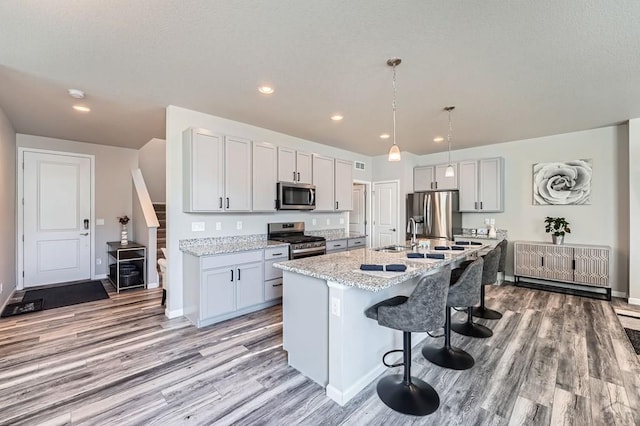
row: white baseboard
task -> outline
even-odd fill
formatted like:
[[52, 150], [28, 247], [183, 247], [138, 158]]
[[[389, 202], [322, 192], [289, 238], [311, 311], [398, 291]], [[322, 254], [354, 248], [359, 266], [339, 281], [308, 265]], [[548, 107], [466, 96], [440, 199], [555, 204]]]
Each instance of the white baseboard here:
[[183, 316], [183, 309], [179, 309], [171, 311], [170, 312], [167, 308], [165, 311], [165, 316], [170, 319], [171, 319]]
[[343, 406], [359, 393], [363, 389], [376, 379], [382, 373], [388, 369], [382, 364], [373, 369], [347, 389], [342, 391], [330, 384], [327, 385], [326, 390], [326, 395], [341, 406]]
[[95, 280], [107, 279], [108, 277], [108, 275], [106, 274], [97, 274], [93, 276], [92, 279]]
[[636, 305], [640, 305], [640, 298], [629, 298], [628, 301], [629, 304]]
[[147, 289], [152, 289], [157, 288], [159, 287], [159, 283], [148, 283], [147, 285]]
[[627, 293], [625, 292], [616, 291], [612, 290], [612, 295], [613, 297], [622, 298], [627, 298]]

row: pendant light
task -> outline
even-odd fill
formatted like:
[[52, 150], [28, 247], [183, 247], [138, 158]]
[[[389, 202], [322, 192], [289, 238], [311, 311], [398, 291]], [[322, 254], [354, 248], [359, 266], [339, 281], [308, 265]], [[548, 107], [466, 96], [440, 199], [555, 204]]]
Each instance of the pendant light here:
[[454, 177], [455, 173], [454, 168], [451, 163], [451, 134], [452, 130], [451, 117], [451, 112], [456, 106], [450, 106], [444, 108], [448, 113], [448, 118], [449, 126], [447, 138], [448, 146], [448, 155], [449, 163], [445, 171], [445, 177]]
[[401, 58], [392, 58], [387, 61], [387, 65], [393, 67], [393, 101], [392, 105], [393, 113], [393, 144], [390, 148], [388, 154], [388, 161], [392, 162], [396, 162], [401, 160], [401, 156], [399, 148], [396, 142], [396, 68], [401, 62]]

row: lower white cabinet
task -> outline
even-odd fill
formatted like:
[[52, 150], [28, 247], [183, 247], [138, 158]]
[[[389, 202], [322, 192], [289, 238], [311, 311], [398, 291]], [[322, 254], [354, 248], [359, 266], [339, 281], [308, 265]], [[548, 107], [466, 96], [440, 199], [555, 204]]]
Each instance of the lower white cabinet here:
[[347, 243], [348, 249], [349, 251], [364, 248], [366, 247], [366, 237], [361, 237], [357, 238], [349, 238]]
[[343, 239], [341, 240], [327, 241], [326, 244], [326, 254], [344, 251], [346, 251], [348, 247], [347, 239]]
[[265, 249], [264, 278], [264, 295], [265, 301], [279, 300], [282, 296], [283, 275], [282, 270], [273, 267], [274, 263], [286, 260], [288, 259], [288, 247], [277, 247], [275, 248], [269, 248]]
[[202, 327], [270, 306], [265, 302], [264, 281], [264, 270], [263, 249], [229, 254], [205, 256], [196, 256], [183, 253], [183, 313], [196, 327]]
[[549, 243], [527, 242], [519, 241], [514, 243], [514, 276], [517, 282], [520, 277], [525, 277], [606, 288], [609, 300], [611, 295], [609, 272], [610, 247], [604, 246], [564, 244], [565, 245], [556, 245]]

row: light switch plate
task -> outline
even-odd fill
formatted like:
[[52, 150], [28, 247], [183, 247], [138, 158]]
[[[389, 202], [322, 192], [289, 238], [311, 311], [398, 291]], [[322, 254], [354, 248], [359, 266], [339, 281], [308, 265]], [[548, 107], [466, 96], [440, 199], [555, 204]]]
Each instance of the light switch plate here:
[[313, 226], [317, 225], [317, 221], [314, 217], [312, 220], [312, 225], [315, 225]]
[[203, 222], [192, 222], [192, 231], [196, 232], [205, 231], [205, 223]]
[[326, 220], [326, 224], [329, 225], [331, 224], [330, 220], [328, 217]]
[[104, 225], [105, 222], [104, 219], [96, 219], [96, 225]]
[[243, 225], [242, 221], [237, 221], [237, 230], [241, 230]]
[[344, 224], [344, 218], [340, 218], [340, 224]]
[[332, 315], [340, 317], [341, 315], [340, 308], [340, 299], [336, 298], [337, 297], [332, 297], [331, 304], [331, 311]]
[[96, 265], [101, 265], [102, 263], [102, 259], [100, 258], [96, 258]]

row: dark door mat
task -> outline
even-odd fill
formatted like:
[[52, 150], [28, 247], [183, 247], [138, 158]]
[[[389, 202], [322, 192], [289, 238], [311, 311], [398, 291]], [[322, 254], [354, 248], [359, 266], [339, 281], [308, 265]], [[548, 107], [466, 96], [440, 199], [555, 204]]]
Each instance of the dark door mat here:
[[43, 299], [43, 310], [53, 309], [55, 308], [83, 303], [95, 301], [109, 298], [108, 294], [100, 281], [87, 281], [85, 282], [27, 291], [23, 297], [22, 302], [33, 301], [39, 299]]
[[640, 331], [627, 328], [624, 328], [625, 331], [637, 355], [640, 355]]
[[5, 308], [0, 316], [4, 318], [23, 314], [32, 312], [41, 311], [43, 307], [43, 299], [34, 300], [25, 302], [14, 303], [6, 305]]

